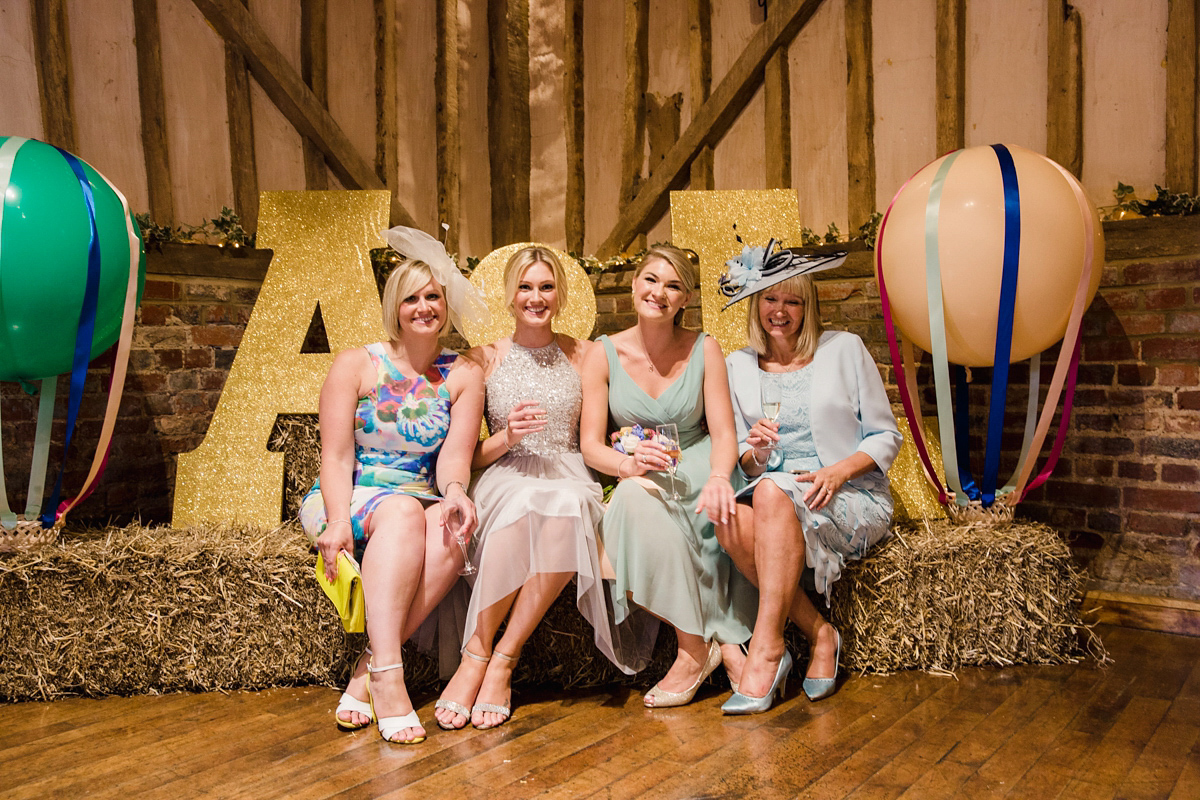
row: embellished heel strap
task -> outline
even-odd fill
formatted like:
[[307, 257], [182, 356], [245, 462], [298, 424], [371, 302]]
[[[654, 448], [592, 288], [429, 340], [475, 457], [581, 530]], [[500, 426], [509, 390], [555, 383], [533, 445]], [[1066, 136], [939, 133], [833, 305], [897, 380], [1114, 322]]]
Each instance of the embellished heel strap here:
[[511, 656], [503, 653], [497, 650], [493, 650], [493, 656], [501, 659], [508, 662], [514, 662], [518, 660], [518, 656]]
[[[464, 646], [461, 651], [462, 654], [476, 661], [483, 663], [487, 663], [491, 661], [491, 656], [481, 656], [472, 652]], [[496, 653], [496, 655], [501, 655], [503, 654]]]

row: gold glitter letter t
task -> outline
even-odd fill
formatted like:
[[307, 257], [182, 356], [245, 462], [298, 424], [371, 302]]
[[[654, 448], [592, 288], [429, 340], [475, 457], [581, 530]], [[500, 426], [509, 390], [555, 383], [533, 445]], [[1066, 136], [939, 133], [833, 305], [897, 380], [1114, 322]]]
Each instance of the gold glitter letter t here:
[[320, 388], [333, 359], [333, 354], [300, 354], [304, 340], [318, 302], [332, 352], [384, 339], [379, 298], [371, 268], [369, 250], [384, 244], [378, 232], [388, 224], [389, 193], [385, 191], [311, 191], [303, 192], [265, 192], [261, 194], [258, 245], [275, 252], [205, 438], [198, 448], [179, 457], [172, 523], [176, 528], [203, 522], [245, 522], [271, 527], [279, 524], [282, 510], [283, 453], [266, 451], [268, 439], [278, 414], [317, 413]]

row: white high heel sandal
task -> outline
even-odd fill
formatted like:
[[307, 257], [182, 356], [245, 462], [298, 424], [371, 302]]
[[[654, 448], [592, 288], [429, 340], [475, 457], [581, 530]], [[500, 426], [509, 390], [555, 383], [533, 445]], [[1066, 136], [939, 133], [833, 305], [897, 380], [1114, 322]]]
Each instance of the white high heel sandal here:
[[368, 663], [368, 678], [367, 685], [372, 715], [377, 721], [377, 726], [381, 736], [387, 742], [397, 744], [416, 744], [424, 741], [426, 737], [422, 735], [410, 739], [398, 740], [391, 738], [405, 728], [423, 728], [415, 708], [406, 715], [381, 718], [374, 713], [373, 695], [370, 690], [370, 675], [382, 672], [403, 668], [403, 662], [398, 663], [377, 668]]

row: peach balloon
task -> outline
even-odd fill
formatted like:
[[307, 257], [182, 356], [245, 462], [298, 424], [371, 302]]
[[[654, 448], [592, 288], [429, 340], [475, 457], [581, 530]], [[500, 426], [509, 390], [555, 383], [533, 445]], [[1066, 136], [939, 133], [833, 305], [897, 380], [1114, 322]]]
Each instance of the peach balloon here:
[[[949, 154], [924, 167], [896, 194], [878, 241], [882, 269], [895, 323], [905, 337], [927, 352], [932, 351], [926, 277], [926, 226], [935, 227], [941, 272], [948, 362], [968, 366], [990, 366], [994, 363], [1005, 234], [1005, 201], [1001, 172], [995, 151], [989, 145], [960, 150], [946, 175], [937, 209], [928, 209], [931, 184]], [[1084, 266], [1085, 220], [1071, 184], [1075, 179], [1048, 158], [1019, 146], [1007, 145], [1016, 170], [1020, 213], [1020, 240], [1016, 297], [1010, 362], [1022, 361], [1048, 348], [1063, 338]], [[1094, 256], [1087, 297], [1089, 304], [1099, 286], [1103, 261], [1103, 232], [1095, 206], [1087, 200], [1094, 231]]]

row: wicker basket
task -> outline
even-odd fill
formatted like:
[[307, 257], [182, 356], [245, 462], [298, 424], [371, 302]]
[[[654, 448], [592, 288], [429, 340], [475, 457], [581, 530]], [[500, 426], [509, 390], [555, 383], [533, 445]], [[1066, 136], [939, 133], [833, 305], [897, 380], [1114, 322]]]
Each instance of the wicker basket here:
[[39, 549], [55, 541], [58, 537], [61, 526], [61, 521], [50, 528], [44, 528], [39, 520], [28, 521], [19, 518], [15, 529], [11, 529], [0, 527], [0, 553], [13, 552], [25, 552]]

